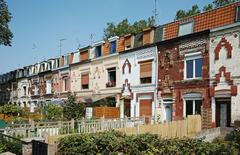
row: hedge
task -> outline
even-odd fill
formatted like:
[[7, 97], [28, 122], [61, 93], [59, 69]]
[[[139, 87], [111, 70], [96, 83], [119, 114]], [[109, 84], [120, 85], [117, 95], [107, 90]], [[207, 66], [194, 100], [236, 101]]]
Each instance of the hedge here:
[[236, 155], [240, 153], [239, 147], [240, 140], [239, 142], [240, 135], [240, 131], [235, 131], [230, 135], [234, 135], [227, 140], [221, 140], [219, 139], [212, 142], [204, 142], [203, 139], [197, 139], [185, 138], [181, 139], [177, 138], [173, 139], [165, 139], [153, 134], [144, 134], [128, 136], [122, 133], [114, 131], [109, 131], [111, 132], [106, 132], [90, 134], [84, 134], [72, 135], [62, 138], [58, 146], [60, 154], [72, 155], [81, 154], [95, 154], [102, 155], [113, 154], [111, 155], [118, 154], [141, 155], [146, 154], [150, 155], [155, 154], [167, 154], [188, 155], [199, 154], [203, 155], [207, 154], [216, 155], [223, 154], [232, 155], [230, 154]]

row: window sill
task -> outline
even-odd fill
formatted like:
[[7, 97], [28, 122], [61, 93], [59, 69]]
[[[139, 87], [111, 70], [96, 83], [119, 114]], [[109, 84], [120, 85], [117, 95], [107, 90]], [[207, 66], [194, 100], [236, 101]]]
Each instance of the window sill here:
[[202, 80], [202, 78], [187, 78], [183, 80], [186, 81], [191, 81], [198, 80]]

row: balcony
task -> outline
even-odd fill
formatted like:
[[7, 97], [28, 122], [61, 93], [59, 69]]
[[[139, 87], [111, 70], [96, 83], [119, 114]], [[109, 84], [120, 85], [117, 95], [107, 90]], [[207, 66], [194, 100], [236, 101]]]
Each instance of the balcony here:
[[110, 81], [106, 83], [106, 88], [112, 87], [116, 87], [116, 81]]

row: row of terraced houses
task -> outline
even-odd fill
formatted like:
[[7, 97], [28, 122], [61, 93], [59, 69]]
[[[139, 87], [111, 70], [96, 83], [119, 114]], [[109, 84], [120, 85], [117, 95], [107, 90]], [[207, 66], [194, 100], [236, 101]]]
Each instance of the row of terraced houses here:
[[12, 103], [23, 107], [40, 106], [47, 102], [66, 100], [68, 92], [75, 92], [77, 100], [90, 104], [104, 98], [114, 98], [116, 102], [116, 107], [120, 107], [120, 118], [127, 117], [152, 116], [153, 120], [159, 118], [163, 121], [177, 120], [193, 114], [201, 114], [203, 124], [203, 128], [209, 128], [217, 126], [230, 126], [235, 120], [240, 119], [240, 12], [240, 4], [239, 2], [205, 12], [183, 19], [155, 27], [147, 28], [136, 34], [131, 34], [123, 36], [115, 36], [80, 49], [74, 52], [28, 66], [23, 67], [0, 76], [0, 103]]

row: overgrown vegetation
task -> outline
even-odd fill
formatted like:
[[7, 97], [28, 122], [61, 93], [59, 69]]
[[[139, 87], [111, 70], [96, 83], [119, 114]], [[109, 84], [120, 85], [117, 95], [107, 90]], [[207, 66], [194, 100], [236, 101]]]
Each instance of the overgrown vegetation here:
[[68, 119], [69, 120], [74, 119], [78, 119], [83, 117], [85, 113], [85, 106], [86, 108], [85, 104], [77, 101], [76, 98], [75, 94], [70, 94], [69, 93], [68, 98], [66, 102], [63, 107], [63, 113], [64, 117]]
[[17, 155], [22, 155], [22, 143], [18, 141], [13, 141], [15, 140], [11, 141], [8, 141], [3, 138], [1, 138], [0, 141], [0, 154], [8, 151], [16, 154]]
[[4, 119], [5, 117], [6, 116], [16, 116], [21, 115], [22, 111], [21, 108], [15, 105], [11, 104], [6, 104], [0, 107], [0, 113], [4, 114]]
[[60, 120], [63, 116], [63, 108], [62, 106], [50, 103], [46, 106], [45, 111], [46, 109], [45, 113], [46, 111], [46, 118], [50, 120]]
[[[183, 10], [181, 9], [176, 12], [175, 20], [183, 19], [184, 18], [195, 15], [200, 13], [201, 11], [198, 6], [199, 5], [194, 4], [196, 5], [193, 5], [191, 9], [187, 10]], [[213, 0], [212, 4], [208, 4], [204, 6], [202, 10], [204, 11], [213, 10], [211, 9], [216, 8], [227, 5], [231, 3], [233, 3], [238, 1], [240, 0]]]
[[76, 154], [128, 154], [132, 155], [137, 154], [150, 154], [148, 155], [157, 154], [173, 154], [182, 155], [205, 154], [217, 155], [221, 154], [236, 155], [240, 153], [239, 147], [240, 139], [240, 132], [236, 130], [230, 134], [234, 136], [232, 138], [224, 141], [216, 140], [212, 142], [204, 142], [203, 139], [195, 139], [185, 138], [181, 139], [177, 138], [173, 139], [164, 139], [152, 134], [142, 134], [138, 135], [128, 136], [119, 132], [114, 131], [101, 133], [89, 134], [72, 135], [61, 139], [59, 145], [59, 152], [69, 154], [67, 155]]
[[117, 24], [116, 24], [112, 22], [107, 23], [107, 27], [104, 30], [104, 39], [106, 39], [115, 36], [121, 36], [132, 33], [136, 33], [141, 32], [144, 28], [149, 27], [151, 27], [155, 25], [155, 20], [153, 16], [152, 16], [145, 20], [141, 20], [137, 21], [132, 24], [130, 24], [127, 18], [123, 20]]

